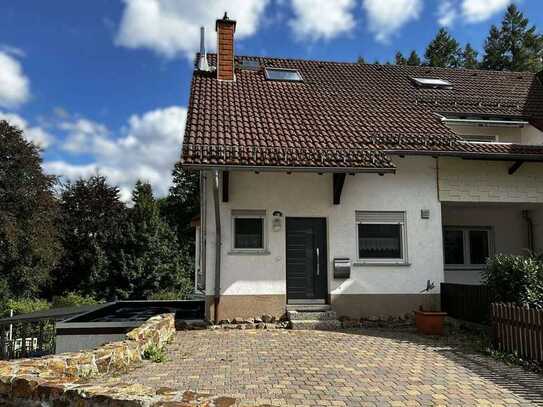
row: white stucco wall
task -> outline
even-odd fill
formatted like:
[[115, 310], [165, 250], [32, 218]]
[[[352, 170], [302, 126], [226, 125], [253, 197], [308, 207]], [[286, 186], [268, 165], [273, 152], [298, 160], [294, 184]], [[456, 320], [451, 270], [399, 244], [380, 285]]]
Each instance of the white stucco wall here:
[[[433, 158], [418, 158], [397, 159], [398, 170], [395, 175], [360, 174], [346, 177], [340, 205], [332, 205], [332, 174], [319, 175], [312, 173], [274, 173], [230, 172], [230, 202], [221, 204], [222, 240], [222, 269], [221, 290], [223, 295], [286, 294], [285, 247], [285, 217], [323, 217], [327, 219], [329, 292], [333, 294], [386, 293], [418, 293], [425, 288], [427, 280], [435, 281], [437, 288], [443, 279], [441, 207], [437, 197], [435, 162]], [[350, 280], [338, 280], [331, 279], [333, 258], [345, 256], [355, 260], [357, 256], [355, 210], [378, 211], [407, 211], [407, 224], [408, 266], [353, 266]], [[249, 255], [229, 254], [231, 247], [231, 209], [263, 209], [267, 211], [267, 234], [269, 255]], [[214, 259], [215, 231], [211, 176], [208, 183], [207, 228], [207, 294], [212, 295], [214, 288]], [[277, 210], [283, 212], [283, 223], [280, 231], [271, 231], [272, 213]], [[430, 219], [420, 219], [420, 209], [430, 209]]]
[[512, 175], [507, 174], [512, 162], [469, 160], [464, 160], [460, 158], [443, 158], [439, 159], [439, 197], [441, 201], [462, 202], [537, 203], [543, 202], [543, 163], [525, 163]]
[[[444, 204], [442, 208], [443, 226], [466, 226], [491, 227], [492, 231], [491, 235], [493, 254], [526, 254], [525, 250], [528, 246], [526, 221], [522, 217], [523, 205], [488, 205], [480, 204], [476, 206], [454, 205], [450, 205]], [[451, 270], [445, 269], [445, 282], [464, 284], [481, 284], [481, 271], [476, 269], [466, 270]]]
[[521, 138], [521, 144], [527, 144], [538, 145], [543, 144], [543, 132], [533, 126], [529, 125], [523, 128], [521, 132], [522, 137]]

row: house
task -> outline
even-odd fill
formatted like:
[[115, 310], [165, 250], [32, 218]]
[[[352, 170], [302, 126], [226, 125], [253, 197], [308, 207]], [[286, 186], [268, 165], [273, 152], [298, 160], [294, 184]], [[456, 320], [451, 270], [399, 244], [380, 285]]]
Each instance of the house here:
[[193, 77], [182, 154], [183, 166], [201, 172], [201, 214], [198, 222], [197, 285], [205, 293], [211, 320], [283, 313], [287, 305], [328, 304], [339, 316], [400, 315], [421, 307], [439, 307], [440, 282], [479, 284], [486, 257], [496, 253], [523, 253], [525, 249], [543, 250], [543, 85], [538, 74], [336, 62], [242, 56], [234, 54], [236, 22], [226, 17], [215, 22], [218, 40], [217, 54], [198, 53]]

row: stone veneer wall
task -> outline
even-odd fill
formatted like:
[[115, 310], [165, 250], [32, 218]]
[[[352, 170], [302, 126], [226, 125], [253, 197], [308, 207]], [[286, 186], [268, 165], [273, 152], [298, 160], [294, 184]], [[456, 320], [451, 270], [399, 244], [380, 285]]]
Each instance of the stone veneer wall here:
[[94, 350], [77, 353], [68, 353], [37, 358], [8, 361], [0, 361], [0, 406], [93, 406], [108, 405], [122, 406], [157, 405], [173, 399], [181, 399], [184, 395], [171, 392], [165, 395], [150, 394], [147, 389], [132, 385], [125, 388], [90, 385], [90, 379], [101, 375], [124, 371], [141, 363], [143, 350], [152, 345], [161, 347], [175, 336], [175, 314], [165, 314], [151, 318], [139, 327], [127, 333], [125, 340], [106, 344]]

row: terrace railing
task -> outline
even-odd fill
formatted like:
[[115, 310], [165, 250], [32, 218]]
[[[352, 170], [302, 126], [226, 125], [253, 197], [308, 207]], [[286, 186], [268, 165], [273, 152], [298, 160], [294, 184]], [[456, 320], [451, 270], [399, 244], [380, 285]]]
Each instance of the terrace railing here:
[[55, 319], [38, 319], [36, 320], [26, 320], [0, 324], [0, 360], [4, 360], [31, 357], [36, 357], [55, 353]]

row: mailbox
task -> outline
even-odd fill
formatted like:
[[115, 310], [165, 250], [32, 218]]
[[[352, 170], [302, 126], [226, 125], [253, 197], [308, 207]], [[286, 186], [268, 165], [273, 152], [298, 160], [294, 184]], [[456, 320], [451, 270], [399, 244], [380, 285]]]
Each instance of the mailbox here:
[[348, 258], [334, 258], [333, 262], [334, 270], [334, 278], [337, 279], [348, 279], [350, 278], [351, 266], [351, 260]]

